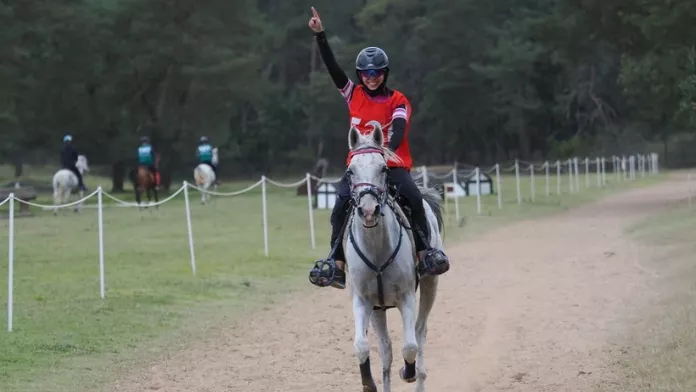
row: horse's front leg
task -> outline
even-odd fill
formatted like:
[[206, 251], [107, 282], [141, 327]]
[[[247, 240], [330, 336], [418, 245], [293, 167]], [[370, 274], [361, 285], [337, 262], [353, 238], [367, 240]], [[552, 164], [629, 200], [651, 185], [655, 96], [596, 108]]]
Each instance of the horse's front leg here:
[[[53, 196], [54, 206], [57, 206], [61, 204], [61, 199], [62, 191], [58, 188], [57, 187], [54, 191]], [[58, 214], [58, 207], [54, 207], [53, 210], [53, 214], [56, 215]]]
[[205, 185], [207, 184], [202, 184], [201, 187], [202, 190], [200, 191], [201, 197], [201, 204], [205, 204], [207, 200], [207, 194], [208, 186]]
[[136, 201], [137, 204], [139, 209], [142, 207], [141, 204], [141, 191], [139, 187], [139, 186], [136, 185], [134, 188], [135, 195]]
[[84, 198], [84, 191], [82, 190], [79, 191], [79, 196], [80, 202], [75, 206], [74, 211], [75, 213], [80, 212], [84, 202], [82, 199]]
[[153, 188], [155, 204], [156, 204], [155, 207], [157, 209], [159, 209], [159, 205], [157, 204], [159, 200], [158, 197], [158, 192], [156, 187], [154, 188]]
[[403, 328], [404, 333], [403, 342], [403, 356], [405, 365], [400, 372], [401, 379], [408, 383], [416, 382], [416, 359], [418, 352], [418, 346], [416, 338], [415, 327], [416, 303], [416, 297], [414, 292], [408, 291], [403, 297], [398, 306], [400, 312], [402, 316]]
[[388, 333], [386, 310], [375, 310], [372, 315], [372, 324], [377, 336], [379, 340], [379, 352], [382, 366], [383, 388], [383, 392], [391, 392], [391, 382], [390, 371], [393, 360], [392, 343]]
[[371, 373], [369, 356], [370, 352], [367, 335], [370, 317], [372, 313], [372, 307], [370, 303], [355, 293], [353, 295], [353, 308], [355, 324], [355, 330], [354, 347], [356, 355], [359, 361], [361, 377], [363, 388], [363, 392], [377, 392], [377, 388]]

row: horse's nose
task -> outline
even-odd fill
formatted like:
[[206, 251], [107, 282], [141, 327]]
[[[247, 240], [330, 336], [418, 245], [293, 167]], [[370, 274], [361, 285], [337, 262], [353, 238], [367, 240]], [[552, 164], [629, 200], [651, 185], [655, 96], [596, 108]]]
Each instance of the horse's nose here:
[[360, 216], [364, 218], [368, 218], [374, 216], [375, 212], [375, 207], [359, 207], [359, 212]]

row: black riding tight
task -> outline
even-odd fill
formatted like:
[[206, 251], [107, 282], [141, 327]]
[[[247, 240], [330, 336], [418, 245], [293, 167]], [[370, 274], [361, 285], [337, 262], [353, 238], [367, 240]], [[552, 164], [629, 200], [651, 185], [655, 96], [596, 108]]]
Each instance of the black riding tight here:
[[[412, 221], [421, 231], [427, 235], [428, 231], [428, 226], [423, 203], [423, 198], [412, 177], [409, 171], [403, 168], [390, 168], [389, 173], [389, 183], [395, 185], [398, 191], [407, 201], [411, 210]], [[337, 196], [330, 220], [332, 225], [331, 246], [333, 246], [339, 235], [347, 216], [347, 210], [351, 195], [349, 179], [345, 174], [337, 186]], [[416, 250], [421, 251], [427, 248], [420, 235], [414, 235], [416, 244]], [[344, 260], [343, 250], [340, 243], [333, 257], [337, 260]]]

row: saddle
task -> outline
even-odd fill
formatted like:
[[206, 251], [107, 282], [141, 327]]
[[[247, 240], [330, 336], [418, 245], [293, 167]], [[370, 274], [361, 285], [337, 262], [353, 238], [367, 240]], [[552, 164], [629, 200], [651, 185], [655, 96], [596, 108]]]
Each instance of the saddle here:
[[389, 185], [388, 193], [389, 197], [399, 206], [406, 218], [408, 222], [409, 228], [413, 226], [411, 210], [412, 211], [409, 201], [400, 194], [397, 186], [393, 184]]

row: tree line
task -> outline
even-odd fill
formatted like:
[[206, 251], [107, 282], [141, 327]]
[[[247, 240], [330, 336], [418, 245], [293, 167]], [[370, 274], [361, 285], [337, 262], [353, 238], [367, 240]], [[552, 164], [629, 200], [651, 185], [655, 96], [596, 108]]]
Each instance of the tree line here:
[[[2, 137], [0, 160], [18, 163], [56, 163], [63, 133], [71, 133], [78, 148], [86, 153], [92, 165], [111, 166], [117, 190], [133, 160], [140, 135], [149, 135], [162, 154], [162, 175], [166, 185], [176, 173], [189, 173], [195, 160], [194, 149], [201, 134], [209, 137], [220, 147], [221, 175], [229, 177], [309, 171], [320, 157], [329, 161], [334, 171], [342, 168], [347, 148], [348, 114], [322, 63], [307, 23], [311, 15], [308, 3], [295, 0], [209, 0], [54, 0], [50, 2], [15, 2], [0, 0], [0, 79], [0, 130]], [[333, 51], [349, 76], [354, 77], [354, 59], [360, 49], [371, 44], [386, 49], [392, 63], [389, 84], [405, 93], [414, 105], [410, 140], [417, 164], [463, 162], [482, 165], [515, 158], [529, 159], [658, 151], [672, 167], [696, 163], [694, 134], [696, 95], [696, 3], [686, 0], [455, 0], [345, 0], [340, 2], [319, 0], [312, 4], [320, 11]]]

